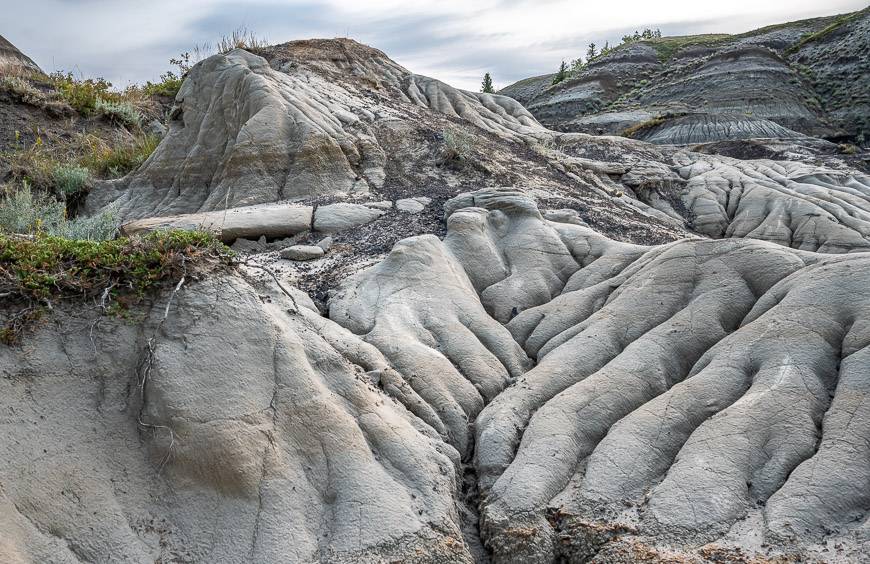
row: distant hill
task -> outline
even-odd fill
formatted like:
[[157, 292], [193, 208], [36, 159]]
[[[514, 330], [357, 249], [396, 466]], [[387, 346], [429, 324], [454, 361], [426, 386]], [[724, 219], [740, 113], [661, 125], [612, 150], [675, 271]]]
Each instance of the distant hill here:
[[543, 125], [555, 130], [600, 134], [621, 134], [653, 142], [683, 144], [741, 138], [814, 136], [840, 142], [862, 142], [870, 133], [870, 8], [855, 13], [779, 24], [737, 35], [703, 35], [659, 38], [624, 44], [596, 59], [559, 84], [552, 85], [553, 74], [529, 78], [506, 87], [499, 92], [523, 103]]
[[22, 70], [42, 72], [37, 64], [2, 36], [0, 36], [0, 75], [10, 73], [19, 72]]

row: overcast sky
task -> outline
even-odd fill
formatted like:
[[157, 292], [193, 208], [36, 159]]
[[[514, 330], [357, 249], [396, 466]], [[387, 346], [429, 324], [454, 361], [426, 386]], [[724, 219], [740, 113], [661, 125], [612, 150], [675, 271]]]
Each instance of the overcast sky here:
[[553, 72], [562, 59], [570, 60], [583, 53], [589, 41], [616, 43], [623, 34], [646, 27], [660, 28], [664, 35], [726, 32], [736, 33], [779, 22], [859, 10], [867, 5], [866, 0], [720, 0], [715, 2], [696, 0], [441, 0], [429, 2], [397, 0], [0, 0], [0, 33], [47, 70], [70, 70], [85, 77], [103, 76], [119, 87], [154, 78], [169, 68], [168, 59], [198, 44], [210, 42], [242, 25], [273, 43], [313, 37], [350, 37], [380, 49], [413, 72], [435, 77], [458, 87], [478, 90], [482, 73], [491, 71], [497, 88], [528, 76]]

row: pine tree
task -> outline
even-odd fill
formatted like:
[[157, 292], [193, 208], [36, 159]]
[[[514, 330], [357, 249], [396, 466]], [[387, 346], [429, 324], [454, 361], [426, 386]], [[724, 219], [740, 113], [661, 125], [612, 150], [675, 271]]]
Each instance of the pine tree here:
[[560, 65], [559, 69], [553, 78], [552, 83], [554, 85], [564, 80], [567, 76], [567, 63], [563, 60]]
[[491, 94], [495, 92], [493, 85], [491, 76], [489, 72], [486, 72], [483, 78], [481, 92], [485, 93], [489, 93]]
[[587, 62], [589, 62], [593, 60], [597, 55], [596, 44], [593, 42], [589, 44], [587, 51]]

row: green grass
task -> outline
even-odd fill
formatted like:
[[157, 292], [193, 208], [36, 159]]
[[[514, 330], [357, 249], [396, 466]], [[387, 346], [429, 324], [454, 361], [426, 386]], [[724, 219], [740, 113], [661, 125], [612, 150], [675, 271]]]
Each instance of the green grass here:
[[57, 139], [53, 142], [44, 142], [40, 136], [33, 144], [25, 145], [19, 141], [16, 148], [0, 154], [0, 164], [9, 168], [11, 181], [25, 182], [38, 191], [51, 192], [61, 195], [70, 195], [75, 192], [82, 193], [90, 178], [99, 179], [119, 178], [138, 168], [155, 150], [160, 141], [159, 137], [139, 131], [129, 134], [121, 135], [111, 142], [91, 134], [78, 134], [68, 139]]
[[147, 298], [150, 292], [169, 284], [175, 284], [185, 275], [228, 267], [232, 260], [232, 252], [210, 234], [198, 231], [167, 231], [154, 233], [140, 238], [122, 238], [106, 241], [79, 241], [43, 235], [32, 237], [0, 236], [0, 295], [4, 304], [11, 305], [12, 312], [5, 316], [6, 324], [0, 330], [0, 341], [9, 344], [15, 343], [23, 332], [48, 309], [49, 304], [70, 301], [89, 303], [98, 298], [104, 303], [104, 310], [119, 313]]
[[148, 81], [142, 88], [143, 93], [147, 96], [159, 96], [175, 98], [184, 80], [171, 72], [161, 75], [161, 81], [156, 83]]
[[860, 11], [841, 15], [836, 17], [834, 21], [822, 29], [816, 32], [804, 35], [796, 44], [788, 48], [786, 54], [793, 54], [809, 43], [821, 40], [844, 25], [857, 20], [865, 16], [870, 8], [866, 8]]
[[643, 40], [637, 43], [645, 43], [651, 46], [656, 52], [661, 62], [667, 62], [678, 52], [684, 48], [690, 46], [715, 46], [724, 42], [732, 38], [730, 34], [701, 34], [703, 35], [680, 36]]
[[160, 138], [154, 135], [143, 134], [135, 137], [129, 142], [109, 145], [94, 136], [86, 140], [86, 150], [78, 160], [79, 164], [88, 168], [96, 175], [105, 178], [119, 178], [138, 168], [154, 151], [160, 142]]

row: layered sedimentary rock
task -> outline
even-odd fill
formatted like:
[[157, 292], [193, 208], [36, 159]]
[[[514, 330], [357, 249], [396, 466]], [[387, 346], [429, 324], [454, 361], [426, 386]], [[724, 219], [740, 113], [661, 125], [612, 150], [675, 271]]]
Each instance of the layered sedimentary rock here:
[[712, 115], [707, 114], [695, 115], [691, 114], [672, 119], [664, 120], [659, 124], [644, 129], [637, 137], [652, 143], [663, 144], [692, 145], [727, 140], [756, 139], [754, 138], [801, 139], [803, 135], [780, 125], [770, 119], [756, 118], [738, 114], [723, 114]]
[[713, 237], [750, 238], [776, 242], [790, 247], [828, 253], [838, 253], [869, 249], [870, 245], [870, 177], [853, 171], [827, 170], [798, 162], [757, 160], [747, 161], [719, 157], [713, 160], [692, 156], [688, 158], [677, 158], [677, 173], [687, 181], [680, 197], [692, 214], [695, 230]]
[[[382, 562], [725, 561], [752, 557], [855, 560], [870, 550], [868, 370], [870, 335], [870, 180], [838, 159], [788, 160], [765, 144], [743, 159], [625, 139], [548, 131], [511, 98], [460, 91], [405, 70], [378, 51], [347, 40], [313, 40], [213, 56], [195, 67], [184, 81], [166, 138], [143, 166], [125, 179], [96, 185], [87, 199], [91, 211], [113, 202], [130, 233], [168, 227], [215, 230], [224, 240], [264, 238], [236, 271], [186, 283], [119, 321], [94, 308], [58, 305], [20, 346], [0, 345], [0, 560], [19, 562], [193, 561]], [[676, 121], [657, 130], [695, 140], [692, 124]], [[719, 117], [705, 121], [713, 129], [733, 126]], [[772, 30], [767, 46], [776, 50], [782, 33]], [[774, 119], [737, 122], [779, 128]]]
[[[403, 230], [408, 221], [377, 206], [379, 201], [411, 201], [412, 197], [445, 200], [461, 192], [461, 186], [511, 186], [577, 210], [588, 225], [617, 238], [630, 229], [630, 240], [662, 242], [688, 235], [691, 229], [711, 237], [752, 237], [803, 249], [836, 252], [865, 248], [868, 178], [835, 159], [774, 162], [769, 159], [743, 161], [617, 139], [547, 131], [519, 103], [507, 97], [460, 91], [431, 78], [412, 74], [379, 51], [348, 40], [291, 42], [260, 51], [263, 57], [239, 50], [213, 56], [193, 68], [179, 93], [168, 133], [150, 159], [127, 179], [98, 183], [88, 196], [86, 208], [92, 212], [110, 203], [119, 212], [129, 232], [163, 226], [197, 226], [221, 230], [228, 221], [238, 223], [221, 237], [276, 238], [306, 231], [340, 232], [383, 216], [382, 226]], [[792, 136], [796, 144], [811, 139], [789, 131], [771, 120], [730, 114], [702, 115], [697, 119], [679, 118], [644, 129], [646, 136], [670, 143], [750, 136]], [[318, 207], [309, 228], [304, 213], [289, 219], [285, 228], [273, 223], [294, 206], [275, 203], [289, 200], [301, 209]], [[796, 154], [797, 146], [787, 145], [781, 154], [768, 151], [761, 154], [781, 160]], [[619, 56], [653, 47], [637, 44]], [[725, 64], [727, 57], [716, 55], [716, 64]], [[266, 214], [261, 223], [253, 210]]]
[[[870, 13], [866, 9], [853, 14], [791, 22], [736, 35], [702, 35], [686, 37], [668, 37], [624, 45], [596, 59], [558, 84], [551, 84], [552, 75], [522, 80], [499, 91], [522, 102], [546, 127], [563, 131], [615, 134], [630, 132], [634, 137], [657, 143], [683, 144], [753, 137], [792, 138], [798, 133], [832, 139], [863, 142], [868, 126], [868, 42], [870, 38]], [[653, 120], [677, 121], [668, 135], [663, 128], [638, 131], [632, 129]]]

